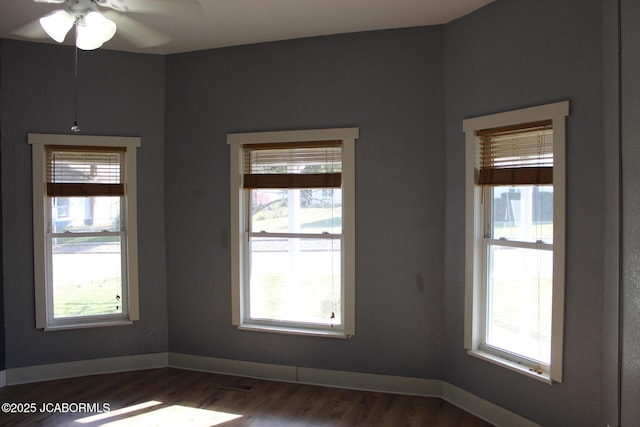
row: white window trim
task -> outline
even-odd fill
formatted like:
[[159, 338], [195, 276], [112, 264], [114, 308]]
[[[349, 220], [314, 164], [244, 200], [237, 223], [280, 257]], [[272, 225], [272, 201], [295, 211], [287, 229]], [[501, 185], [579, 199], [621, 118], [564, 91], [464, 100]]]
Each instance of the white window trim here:
[[[130, 324], [139, 319], [137, 227], [137, 187], [136, 164], [136, 148], [140, 147], [140, 137], [46, 134], [29, 133], [27, 142], [32, 145], [33, 197], [34, 276], [36, 328], [48, 331], [54, 330], [99, 327]], [[47, 268], [47, 249], [48, 197], [46, 191], [46, 176], [45, 169], [46, 159], [45, 146], [82, 146], [126, 147], [125, 163], [126, 189], [125, 208], [128, 225], [126, 254], [127, 258], [127, 283], [128, 299], [127, 314], [116, 319], [112, 316], [100, 316], [82, 317], [61, 321], [54, 321], [48, 313]]]
[[[566, 157], [565, 141], [566, 137], [565, 117], [569, 115], [569, 100], [555, 103], [463, 120], [463, 130], [466, 136], [466, 221], [465, 246], [466, 250], [465, 271], [465, 314], [464, 345], [470, 355], [474, 356], [548, 383], [562, 382], [565, 278], [565, 233], [566, 177], [565, 173]], [[548, 373], [539, 374], [531, 371], [530, 366], [520, 360], [501, 357], [483, 350], [482, 335], [484, 308], [482, 307], [483, 295], [482, 275], [485, 270], [483, 263], [483, 231], [484, 211], [481, 207], [482, 189], [476, 183], [477, 173], [475, 156], [477, 140], [475, 131], [517, 124], [536, 122], [545, 120], [552, 120], [554, 144], [553, 193], [554, 213], [552, 318], [551, 335], [551, 360]]]
[[[359, 128], [333, 128], [325, 129], [244, 133], [232, 133], [227, 135], [227, 143], [230, 147], [231, 242], [232, 324], [241, 329], [274, 332], [298, 335], [312, 335], [325, 337], [346, 338], [355, 334], [355, 169], [355, 141], [359, 136]], [[251, 323], [246, 320], [243, 303], [245, 272], [242, 262], [244, 250], [244, 229], [242, 220], [248, 214], [244, 211], [242, 180], [242, 145], [283, 142], [324, 141], [327, 140], [343, 140], [342, 156], [343, 164], [342, 175], [343, 217], [342, 221], [343, 233], [342, 251], [344, 258], [344, 293], [342, 302], [344, 307], [344, 329], [334, 330], [294, 327]]]

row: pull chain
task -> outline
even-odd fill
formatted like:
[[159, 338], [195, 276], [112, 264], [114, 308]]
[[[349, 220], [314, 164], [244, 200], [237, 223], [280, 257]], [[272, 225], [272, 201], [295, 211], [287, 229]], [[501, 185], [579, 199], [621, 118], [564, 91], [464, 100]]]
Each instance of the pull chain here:
[[74, 132], [80, 132], [80, 128], [77, 122], [77, 101], [78, 95], [77, 95], [78, 65], [78, 56], [77, 37], [78, 33], [77, 26], [78, 24], [76, 20], [75, 26], [76, 38], [75, 51], [74, 84], [74, 124], [70, 129]]

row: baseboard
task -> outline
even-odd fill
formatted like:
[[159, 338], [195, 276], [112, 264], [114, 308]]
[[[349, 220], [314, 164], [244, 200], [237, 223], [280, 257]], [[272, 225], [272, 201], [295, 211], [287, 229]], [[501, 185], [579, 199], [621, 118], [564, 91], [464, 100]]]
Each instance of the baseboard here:
[[496, 426], [521, 427], [540, 427], [539, 425], [519, 415], [441, 380], [340, 371], [280, 365], [241, 361], [175, 353], [169, 353], [169, 366], [177, 368], [263, 379], [359, 390], [423, 396], [441, 398], [482, 419]]
[[436, 397], [442, 397], [442, 381], [425, 379], [329, 370], [321, 369], [241, 361], [175, 353], [169, 353], [169, 366], [184, 369], [254, 378], [314, 385], [370, 391], [378, 391], [399, 394], [406, 394]]
[[175, 353], [169, 353], [168, 359], [168, 363], [170, 367], [199, 371], [264, 379], [287, 382], [297, 382], [296, 373], [297, 368], [293, 366], [241, 361], [203, 356]]
[[351, 372], [309, 368], [298, 368], [298, 382], [305, 384], [317, 385], [367, 391], [374, 391], [398, 394], [402, 394], [415, 395], [429, 397], [442, 397], [442, 381], [438, 380], [375, 374]]
[[441, 397], [445, 400], [486, 421], [497, 426], [522, 427], [542, 427], [532, 421], [464, 390], [443, 381], [443, 388]]
[[278, 381], [360, 390], [441, 398], [482, 419], [497, 426], [520, 427], [540, 427], [539, 425], [506, 409], [441, 380], [331, 370], [241, 361], [178, 353], [154, 353], [147, 354], [78, 361], [18, 368], [10, 368], [0, 372], [0, 386], [37, 382], [65, 378], [138, 370], [168, 367]]
[[147, 354], [96, 359], [59, 363], [6, 369], [6, 381], [7, 385], [12, 385], [91, 375], [148, 369], [168, 366], [168, 353], [153, 353]]

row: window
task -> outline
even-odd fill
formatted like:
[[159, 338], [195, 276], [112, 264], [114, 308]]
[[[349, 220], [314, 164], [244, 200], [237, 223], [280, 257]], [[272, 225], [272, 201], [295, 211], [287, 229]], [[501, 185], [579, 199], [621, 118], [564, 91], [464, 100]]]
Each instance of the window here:
[[337, 337], [346, 337], [354, 334], [355, 323], [354, 200], [354, 149], [358, 128], [229, 134], [231, 170], [232, 282], [233, 324], [243, 329]]
[[36, 307], [36, 327], [48, 330], [126, 324], [139, 319], [138, 310], [136, 196], [136, 148], [140, 146], [140, 139], [133, 137], [103, 137], [97, 136], [29, 134], [28, 142], [32, 145], [33, 177], [34, 263]]
[[465, 309], [465, 345], [470, 354], [547, 382], [562, 381], [564, 278], [565, 164], [565, 118], [569, 113], [569, 102], [565, 101], [546, 105], [464, 120], [463, 126], [466, 136], [466, 280]]

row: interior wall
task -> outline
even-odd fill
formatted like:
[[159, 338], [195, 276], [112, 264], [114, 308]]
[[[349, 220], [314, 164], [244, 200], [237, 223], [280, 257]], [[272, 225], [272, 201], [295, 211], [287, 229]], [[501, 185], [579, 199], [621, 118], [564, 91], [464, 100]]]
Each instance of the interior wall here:
[[[602, 106], [602, 0], [542, 0], [533, 2], [525, 0], [498, 0], [489, 5], [446, 26], [445, 37], [446, 112], [447, 126], [445, 314], [445, 380], [546, 426], [594, 426], [600, 423], [600, 399], [602, 332], [604, 191], [604, 162]], [[464, 318], [465, 154], [462, 121], [466, 118], [558, 101], [567, 99], [571, 101], [571, 114], [567, 121], [567, 169], [566, 286], [564, 348], [564, 382], [552, 385], [546, 384], [467, 355], [463, 347]]]
[[47, 44], [2, 40], [0, 100], [3, 204], [4, 284], [6, 331], [6, 368], [115, 356], [168, 351], [167, 330], [164, 219], [164, 127], [164, 58], [159, 56], [132, 54], [104, 50], [79, 52], [78, 73], [78, 121], [83, 134], [141, 136], [143, 145], [138, 150], [138, 206], [140, 309], [141, 320], [130, 326], [45, 332], [35, 329], [33, 266], [31, 148], [27, 143], [27, 133], [50, 133], [69, 134], [74, 120], [74, 48]]
[[[442, 27], [429, 27], [331, 36], [179, 54], [167, 57], [166, 179], [170, 349], [175, 352], [251, 361], [361, 372], [440, 378], [442, 359], [442, 301], [444, 216], [444, 140]], [[226, 144], [226, 133], [237, 132], [346, 127], [359, 126], [361, 135], [356, 144], [356, 335], [347, 340], [240, 331], [231, 325], [231, 301], [229, 235], [229, 150]]]
[[622, 248], [622, 313], [621, 426], [638, 426], [640, 422], [640, 407], [637, 400], [640, 395], [640, 366], [638, 359], [640, 352], [640, 271], [640, 222], [638, 218], [640, 207], [640, 149], [638, 142], [640, 135], [640, 83], [637, 78], [640, 73], [640, 55], [637, 50], [640, 43], [640, 29], [637, 24], [640, 19], [640, 5], [637, 1], [621, 0], [622, 20], [621, 24], [622, 46], [622, 149]]

